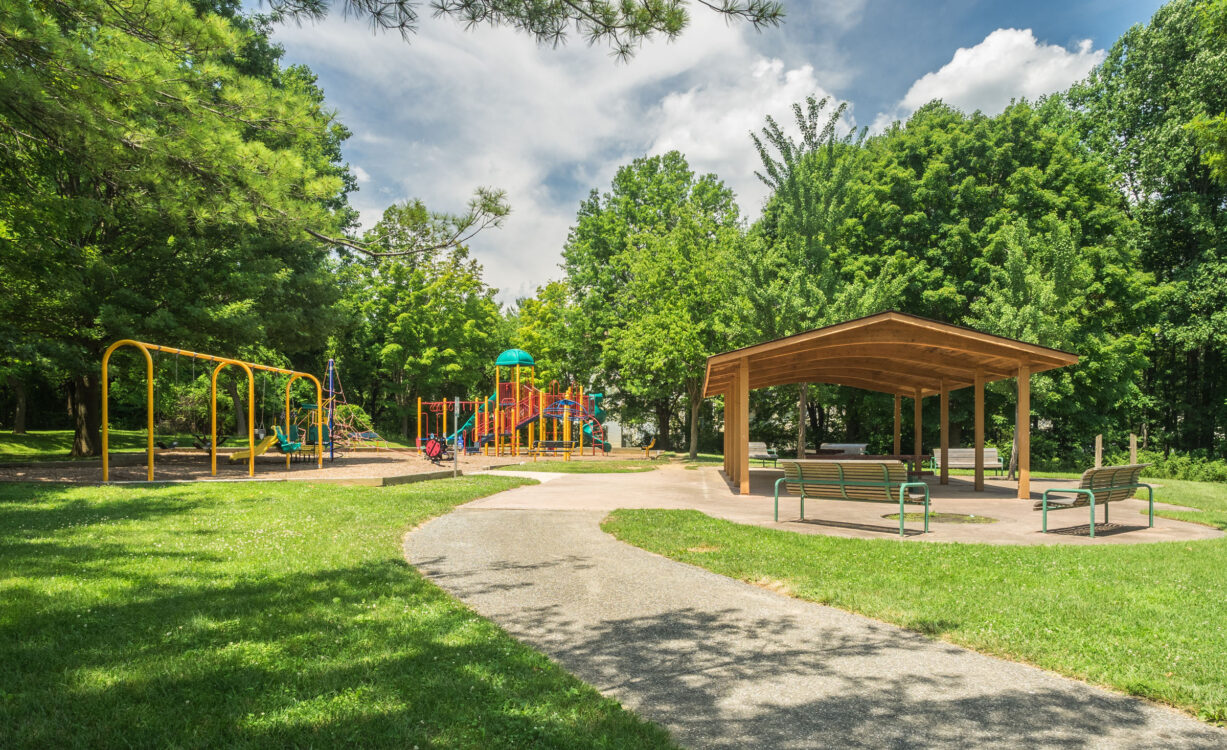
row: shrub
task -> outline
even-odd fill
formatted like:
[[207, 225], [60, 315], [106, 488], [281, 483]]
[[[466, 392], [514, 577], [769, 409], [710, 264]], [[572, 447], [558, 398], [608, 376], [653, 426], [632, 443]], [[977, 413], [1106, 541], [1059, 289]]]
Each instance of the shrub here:
[[[1142, 477], [1175, 479], [1206, 482], [1227, 482], [1227, 460], [1180, 454], [1167, 455], [1151, 451], [1139, 451], [1138, 462], [1153, 464], [1142, 472]], [[1127, 452], [1115, 452], [1104, 456], [1105, 464], [1121, 464], [1128, 463], [1129, 457]]]

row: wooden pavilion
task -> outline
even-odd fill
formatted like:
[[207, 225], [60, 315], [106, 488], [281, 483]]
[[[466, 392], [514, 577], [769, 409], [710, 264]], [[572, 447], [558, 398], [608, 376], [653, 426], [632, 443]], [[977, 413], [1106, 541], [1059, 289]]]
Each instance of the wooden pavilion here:
[[975, 490], [984, 489], [984, 383], [1012, 378], [1018, 378], [1018, 497], [1030, 497], [1030, 374], [1078, 363], [1078, 355], [907, 314], [890, 311], [711, 356], [707, 363], [704, 397], [725, 396], [724, 471], [742, 495], [749, 492], [748, 395], [751, 389], [798, 383], [821, 383], [842, 385], [894, 395], [894, 454], [901, 454], [901, 400], [905, 397], [914, 400], [914, 454], [922, 455], [922, 398], [940, 395], [940, 482], [946, 485], [949, 443], [948, 407], [950, 391], [970, 386], [974, 388]]

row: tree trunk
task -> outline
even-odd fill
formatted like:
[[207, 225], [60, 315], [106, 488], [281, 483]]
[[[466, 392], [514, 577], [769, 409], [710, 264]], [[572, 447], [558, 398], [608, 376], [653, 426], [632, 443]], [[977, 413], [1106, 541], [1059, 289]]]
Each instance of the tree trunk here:
[[8, 384], [14, 395], [15, 403], [12, 434], [26, 434], [27, 411], [28, 399], [24, 381], [15, 376], [8, 376]]
[[239, 436], [245, 439], [248, 431], [247, 422], [247, 412], [246, 405], [240, 395], [237, 380], [232, 377], [226, 379], [226, 390], [232, 400], [236, 428], [235, 433]]
[[401, 420], [401, 427], [400, 431], [403, 438], [407, 441], [410, 437], [410, 416], [407, 409], [402, 409]]
[[1008, 479], [1012, 481], [1017, 479], [1018, 459], [1019, 448], [1017, 427], [1015, 428], [1009, 465]]
[[[701, 391], [699, 393], [690, 393], [690, 405], [689, 450], [689, 457], [691, 461], [697, 460], [699, 437], [699, 416], [703, 402]], [[697, 387], [701, 390], [702, 386]]]
[[809, 415], [808, 402], [808, 383], [800, 383], [798, 390], [798, 441], [796, 455], [797, 459], [804, 459], [806, 448], [806, 420]]
[[74, 426], [74, 439], [71, 454], [74, 458], [99, 455], [101, 450], [100, 422], [101, 397], [99, 377], [95, 375], [81, 375], [73, 378], [70, 391], [69, 407]]
[[822, 391], [819, 385], [817, 398], [808, 401], [807, 407], [810, 423], [810, 433], [816, 450], [820, 449], [826, 433], [827, 413], [821, 402]]
[[846, 427], [846, 442], [858, 442], [861, 435], [860, 405], [854, 397], [845, 407], [844, 419], [844, 423]]
[[671, 450], [669, 423], [671, 412], [670, 406], [668, 400], [660, 400], [655, 403], [655, 407], [657, 424], [657, 439], [656, 448], [663, 451]]

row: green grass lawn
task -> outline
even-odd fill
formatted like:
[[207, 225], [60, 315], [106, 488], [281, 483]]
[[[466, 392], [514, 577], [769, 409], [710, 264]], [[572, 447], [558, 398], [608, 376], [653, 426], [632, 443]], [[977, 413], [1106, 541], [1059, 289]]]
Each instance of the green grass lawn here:
[[665, 731], [634, 716], [442, 592], [403, 561], [402, 538], [408, 529], [463, 502], [526, 483], [510, 477], [473, 477], [386, 488], [329, 487], [294, 484], [205, 484], [135, 488], [0, 484], [0, 745], [7, 747], [474, 747], [668, 747]]
[[[69, 460], [73, 437], [73, 430], [52, 430], [48, 431], [31, 431], [23, 435], [17, 435], [7, 432], [0, 432], [0, 461], [24, 461]], [[109, 433], [110, 450], [114, 452], [140, 452], [146, 449], [146, 430], [122, 430], [112, 429]], [[154, 440], [168, 442], [177, 440], [181, 448], [191, 448], [193, 436], [187, 434], [177, 435], [156, 434]], [[243, 448], [247, 446], [247, 437], [231, 436], [221, 448]]]
[[530, 460], [526, 463], [501, 467], [500, 470], [519, 471], [540, 471], [566, 473], [625, 473], [650, 471], [659, 467], [660, 463], [649, 460], [612, 459], [577, 460], [567, 461], [559, 460], [541, 460], [534, 462]]
[[[0, 462], [9, 461], [15, 462], [57, 460], [69, 460], [73, 437], [73, 430], [48, 430], [44, 431], [31, 431], [23, 435], [15, 435], [9, 432], [0, 432]], [[140, 452], [146, 449], [146, 431], [111, 429], [109, 435], [110, 449], [115, 452]], [[187, 434], [171, 435], [157, 434], [154, 440], [166, 442], [178, 441], [180, 448], [192, 448], [193, 435]], [[223, 450], [245, 448], [248, 443], [245, 433], [243, 436], [231, 435], [221, 447]], [[384, 440], [392, 448], [402, 450], [412, 449], [412, 442], [394, 438]]]
[[696, 469], [710, 466], [721, 465], [724, 459], [722, 454], [718, 454], [698, 453], [695, 460], [690, 460], [688, 453], [679, 454], [679, 460], [683, 462], [686, 469]]
[[[1182, 543], [1098, 546], [1006, 546], [851, 539], [797, 533], [729, 523], [694, 511], [618, 510], [605, 521], [604, 528], [618, 538], [648, 550], [740, 580], [776, 582], [792, 595], [867, 615], [989, 653], [1023, 661], [1186, 709], [1208, 721], [1227, 722], [1227, 539]], [[1162, 515], [1227, 529], [1227, 485], [1164, 480], [1156, 500], [1203, 509], [1199, 512], [1160, 511]]]

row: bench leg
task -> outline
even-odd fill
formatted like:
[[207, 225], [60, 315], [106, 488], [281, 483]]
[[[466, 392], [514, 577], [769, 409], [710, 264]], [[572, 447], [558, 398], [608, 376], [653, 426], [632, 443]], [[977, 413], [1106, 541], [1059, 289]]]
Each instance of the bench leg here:
[[1090, 526], [1089, 537], [1093, 539], [1095, 535], [1095, 499], [1092, 493], [1089, 506], [1090, 508]]
[[1149, 501], [1149, 527], [1153, 529], [1154, 521], [1153, 488], [1148, 485], [1145, 485], [1148, 491]]
[[779, 490], [779, 486], [783, 479], [782, 477], [774, 484], [774, 519], [778, 524], [778, 512]]
[[1104, 507], [1104, 516], [1103, 521], [1105, 524], [1109, 523], [1110, 502], [1105, 502]]
[[1047, 533], [1047, 511], [1048, 513], [1047, 499], [1049, 490], [1045, 490], [1042, 497], [1042, 533]]

